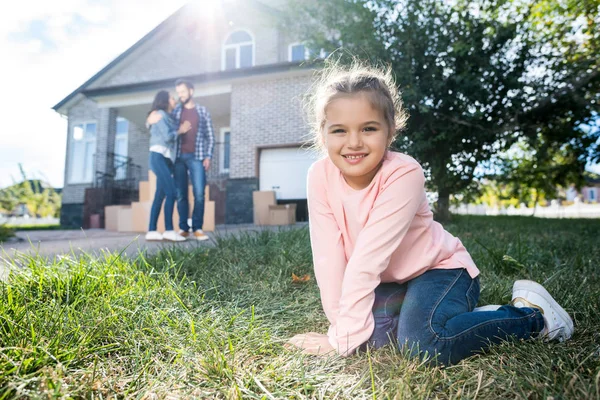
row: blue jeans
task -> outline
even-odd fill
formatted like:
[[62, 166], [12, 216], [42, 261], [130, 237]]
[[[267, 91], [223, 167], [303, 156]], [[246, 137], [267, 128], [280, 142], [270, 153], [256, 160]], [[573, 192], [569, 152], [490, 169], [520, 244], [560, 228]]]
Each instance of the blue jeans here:
[[156, 186], [156, 190], [152, 204], [150, 216], [149, 231], [157, 231], [157, 223], [164, 199], [164, 208], [165, 230], [173, 230], [173, 212], [176, 195], [175, 183], [173, 177], [173, 164], [171, 160], [156, 152], [151, 151], [149, 159], [150, 168], [157, 178]]
[[466, 269], [433, 269], [403, 284], [393, 283], [382, 283], [376, 288], [373, 312], [375, 327], [373, 334], [366, 344], [378, 348], [393, 342], [414, 357], [419, 356], [423, 359], [427, 354], [431, 359], [445, 365], [451, 365], [474, 354], [483, 352], [491, 345], [511, 338], [526, 339], [540, 332], [544, 326], [543, 316], [539, 310], [505, 305], [496, 311], [472, 312], [477, 304], [480, 292], [479, 278], [472, 279]]
[[205, 194], [206, 176], [202, 161], [195, 159], [195, 155], [191, 153], [181, 154], [175, 163], [175, 181], [177, 189], [177, 201], [179, 217], [179, 228], [185, 232], [189, 231], [189, 227], [187, 217], [189, 213], [188, 188], [188, 172], [191, 179], [194, 199], [194, 206], [192, 216], [192, 227], [194, 231], [202, 229], [204, 218], [204, 200]]

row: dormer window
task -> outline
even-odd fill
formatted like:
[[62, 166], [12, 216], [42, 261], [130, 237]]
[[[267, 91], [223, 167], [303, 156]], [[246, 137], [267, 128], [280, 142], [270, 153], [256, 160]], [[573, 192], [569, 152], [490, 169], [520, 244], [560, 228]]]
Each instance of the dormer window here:
[[249, 32], [243, 30], [239, 30], [231, 33], [227, 38], [223, 46], [222, 63], [222, 69], [227, 70], [251, 67], [254, 65], [254, 60], [255, 56], [254, 51], [254, 40]]

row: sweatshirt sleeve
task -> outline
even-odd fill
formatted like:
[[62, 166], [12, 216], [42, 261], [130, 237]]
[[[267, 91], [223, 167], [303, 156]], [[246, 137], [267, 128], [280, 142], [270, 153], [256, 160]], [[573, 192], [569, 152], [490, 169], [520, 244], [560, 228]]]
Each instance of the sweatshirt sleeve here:
[[344, 250], [343, 238], [327, 199], [324, 173], [318, 169], [315, 163], [309, 170], [307, 186], [308, 192], [309, 227], [315, 277], [319, 288], [324, 311], [330, 323], [329, 334], [335, 330], [336, 319], [339, 309], [339, 302], [344, 274], [347, 262]]
[[372, 207], [366, 224], [359, 234], [354, 251], [347, 265], [343, 280], [335, 331], [329, 332], [329, 341], [341, 355], [349, 355], [358, 347], [369, 339], [373, 331], [374, 325], [372, 310], [375, 289], [380, 283], [380, 275], [388, 267], [391, 256], [403, 240], [425, 196], [424, 185], [424, 175], [420, 166], [416, 165], [410, 170], [403, 169], [395, 171], [387, 180]]

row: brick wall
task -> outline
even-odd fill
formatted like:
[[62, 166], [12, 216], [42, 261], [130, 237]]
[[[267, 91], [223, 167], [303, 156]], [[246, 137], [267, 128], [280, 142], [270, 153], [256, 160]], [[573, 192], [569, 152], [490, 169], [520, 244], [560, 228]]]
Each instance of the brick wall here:
[[264, 146], [283, 145], [304, 142], [308, 138], [309, 129], [305, 119], [301, 101], [303, 95], [311, 84], [311, 75], [280, 78], [271, 80], [255, 81], [234, 85], [232, 91], [231, 138], [231, 159], [230, 178], [244, 178], [257, 177], [256, 165], [257, 161], [257, 147]]
[[252, 192], [258, 189], [258, 178], [245, 178], [243, 179], [231, 179], [227, 181], [225, 220], [225, 224], [236, 224], [253, 223], [253, 203]]

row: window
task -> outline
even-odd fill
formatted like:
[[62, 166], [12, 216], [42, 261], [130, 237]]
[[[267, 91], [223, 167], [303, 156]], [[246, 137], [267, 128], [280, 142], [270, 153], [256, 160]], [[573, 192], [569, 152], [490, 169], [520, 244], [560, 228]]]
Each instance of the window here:
[[115, 154], [114, 166], [115, 170], [115, 179], [120, 180], [125, 179], [127, 175], [126, 164], [124, 164], [128, 155], [128, 131], [129, 125], [127, 120], [123, 118], [117, 118], [116, 125], [116, 132], [114, 152]]
[[221, 128], [221, 141], [220, 139], [221, 144], [220, 169], [221, 173], [229, 173], [230, 163], [230, 131], [230, 127]]
[[289, 46], [288, 58], [290, 62], [294, 62], [303, 61], [309, 59], [309, 52], [305, 45], [300, 43], [296, 43]]
[[91, 183], [93, 180], [94, 158], [96, 150], [96, 132], [97, 124], [93, 122], [74, 124], [71, 135], [71, 141], [69, 173], [69, 183]]
[[588, 193], [589, 199], [589, 201], [593, 201], [592, 202], [596, 201], [596, 189], [591, 188]]
[[240, 30], [234, 32], [229, 35], [223, 47], [222, 64], [222, 69], [227, 70], [251, 67], [254, 65], [254, 41], [252, 37], [248, 32]]

